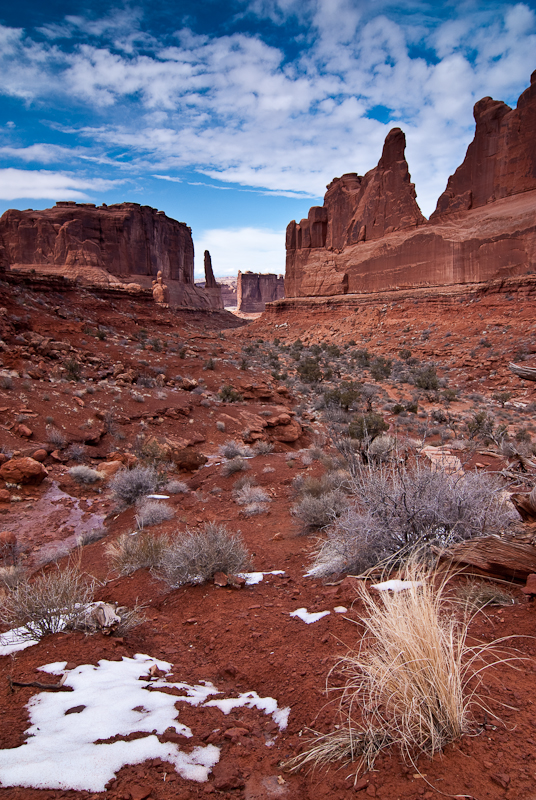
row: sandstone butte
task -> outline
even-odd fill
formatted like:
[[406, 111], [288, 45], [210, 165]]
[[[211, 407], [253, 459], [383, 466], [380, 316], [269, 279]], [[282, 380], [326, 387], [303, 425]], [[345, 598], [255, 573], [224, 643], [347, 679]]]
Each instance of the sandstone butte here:
[[0, 270], [57, 275], [78, 280], [82, 284], [108, 285], [132, 290], [149, 289], [159, 270], [168, 289], [171, 305], [199, 308], [223, 308], [220, 291], [214, 279], [209, 257], [206, 291], [194, 285], [194, 248], [190, 229], [185, 223], [174, 220], [153, 208], [129, 202], [99, 207], [89, 203], [58, 202], [55, 207], [43, 210], [7, 210], [0, 219]]
[[284, 297], [284, 280], [283, 276], [269, 273], [265, 274], [248, 271], [244, 272], [238, 271], [237, 286], [237, 311], [245, 313], [254, 313], [264, 311], [266, 303], [275, 301]]
[[473, 107], [477, 130], [463, 162], [451, 177], [429, 221], [420, 213], [405, 157], [405, 135], [398, 127], [388, 133], [379, 163], [363, 177], [351, 172], [335, 179], [328, 185], [323, 206], [311, 208], [307, 218], [287, 226], [285, 297], [329, 296], [417, 287], [477, 283], [523, 275], [534, 270], [536, 259], [536, 70], [531, 77], [531, 86], [520, 95], [516, 109], [487, 96]]

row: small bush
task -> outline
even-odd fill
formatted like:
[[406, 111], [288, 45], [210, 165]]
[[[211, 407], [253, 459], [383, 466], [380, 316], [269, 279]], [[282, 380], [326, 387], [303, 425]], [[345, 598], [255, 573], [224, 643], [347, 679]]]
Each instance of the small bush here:
[[252, 454], [251, 448], [247, 447], [242, 443], [235, 440], [229, 440], [219, 447], [220, 454], [227, 459], [233, 459], [239, 456], [245, 457]]
[[79, 381], [81, 377], [81, 366], [79, 362], [73, 357], [64, 360], [64, 365], [66, 373], [68, 380], [75, 382]]
[[48, 443], [59, 449], [65, 447], [67, 441], [65, 436], [62, 431], [54, 427], [49, 427], [46, 432], [46, 438]]
[[167, 483], [164, 488], [167, 493], [172, 494], [185, 494], [189, 492], [189, 488], [187, 484], [182, 481], [174, 480]]
[[68, 446], [67, 453], [69, 459], [79, 462], [83, 462], [86, 457], [87, 453], [87, 447], [81, 443], [75, 442]]
[[216, 363], [213, 358], [209, 358], [205, 363], [203, 367], [204, 370], [209, 370], [213, 371], [216, 367]]
[[245, 460], [245, 459], [240, 456], [237, 456], [223, 463], [221, 472], [224, 477], [228, 477], [238, 472], [248, 470], [249, 466]]
[[245, 483], [242, 487], [233, 492], [235, 501], [240, 505], [247, 505], [253, 503], [263, 503], [270, 502], [271, 499], [264, 489], [258, 486], [253, 486], [249, 483]]
[[370, 374], [374, 380], [381, 381], [390, 376], [392, 369], [392, 361], [382, 356], [376, 356], [373, 360], [370, 366]]
[[131, 505], [143, 496], [154, 492], [158, 483], [158, 477], [154, 468], [135, 466], [132, 470], [124, 470], [117, 473], [110, 483], [110, 487], [117, 500], [126, 505]]
[[11, 377], [7, 375], [4, 375], [0, 376], [0, 389], [7, 391], [13, 389], [13, 381]]
[[362, 441], [367, 439], [372, 440], [389, 429], [389, 425], [379, 413], [373, 412], [354, 416], [348, 427], [348, 431], [350, 438]]
[[46, 574], [42, 574], [32, 581], [26, 580], [20, 583], [0, 601], [0, 622], [11, 628], [22, 628], [21, 635], [26, 638], [39, 639], [75, 625], [84, 612], [85, 608], [93, 599], [94, 585], [83, 576], [73, 566], [63, 569], [58, 568]]
[[224, 402], [241, 402], [243, 398], [242, 394], [230, 385], [224, 385], [219, 392], [219, 398]]
[[24, 568], [19, 565], [13, 565], [7, 566], [0, 567], [0, 587], [9, 590], [13, 589], [25, 579], [26, 573]]
[[457, 598], [462, 601], [464, 605], [468, 607], [470, 613], [484, 608], [491, 605], [496, 606], [503, 606], [515, 604], [515, 598], [510, 592], [500, 587], [495, 584], [480, 580], [469, 579], [466, 583], [458, 587], [456, 591]]
[[211, 579], [217, 571], [229, 574], [235, 574], [249, 569], [251, 565], [251, 558], [239, 534], [230, 534], [223, 525], [214, 522], [205, 524], [201, 532], [187, 530], [185, 534], [174, 539], [166, 550], [161, 569], [162, 576], [171, 586], [176, 587], [189, 583], [199, 584]]
[[159, 567], [169, 545], [168, 537], [158, 534], [141, 532], [134, 534], [123, 534], [107, 546], [105, 552], [113, 567], [120, 575], [128, 575], [139, 569]]
[[352, 352], [351, 356], [355, 361], [357, 366], [364, 369], [369, 367], [371, 362], [371, 357], [369, 351], [365, 349], [359, 349]]
[[418, 372], [415, 376], [414, 382], [416, 386], [424, 390], [437, 390], [439, 387], [439, 381], [435, 367], [432, 365], [424, 368]]
[[301, 380], [305, 383], [317, 383], [323, 380], [324, 375], [317, 361], [311, 357], [306, 357], [304, 360], [299, 362], [296, 368]]
[[257, 455], [263, 455], [268, 454], [273, 452], [274, 447], [273, 443], [261, 440], [257, 440], [253, 446], [253, 452]]
[[99, 472], [85, 465], [80, 465], [70, 468], [68, 471], [69, 476], [76, 482], [80, 484], [93, 484], [103, 479], [103, 475]]
[[105, 537], [107, 533], [107, 529], [103, 526], [99, 526], [92, 529], [88, 531], [84, 531], [79, 534], [76, 538], [76, 543], [78, 547], [82, 547], [100, 540]]
[[146, 527], [156, 525], [174, 518], [174, 511], [172, 507], [159, 500], [143, 500], [135, 517], [138, 529], [142, 530]]
[[304, 496], [301, 501], [292, 507], [291, 513], [300, 520], [303, 533], [309, 533], [314, 530], [319, 530], [325, 528], [333, 523], [347, 509], [348, 501], [344, 493], [339, 488], [331, 491], [324, 493], [317, 497], [309, 494]]
[[216, 423], [216, 429], [221, 432], [225, 432], [226, 428], [225, 422], [218, 420]]

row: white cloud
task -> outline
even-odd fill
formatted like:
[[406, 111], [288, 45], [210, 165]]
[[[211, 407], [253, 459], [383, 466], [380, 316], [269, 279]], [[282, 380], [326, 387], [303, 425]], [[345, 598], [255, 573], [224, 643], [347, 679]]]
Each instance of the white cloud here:
[[233, 229], [212, 229], [204, 231], [199, 237], [194, 236], [196, 271], [196, 279], [204, 280], [203, 261], [204, 250], [210, 250], [214, 274], [220, 277], [236, 275], [238, 270], [268, 273], [285, 274], [285, 231], [277, 231], [261, 228], [245, 227]]
[[[263, 41], [258, 34], [235, 33], [209, 37], [184, 29], [159, 41], [140, 30], [140, 17], [116, 10], [101, 20], [69, 16], [61, 27], [47, 29], [44, 41], [35, 39], [21, 30], [0, 26], [1, 91], [30, 103], [55, 103], [59, 97], [86, 107], [90, 122], [75, 133], [87, 141], [95, 159], [107, 164], [101, 149], [125, 148], [117, 163], [124, 170], [127, 162], [158, 177], [187, 168], [224, 182], [290, 196], [300, 193], [318, 197], [333, 177], [349, 171], [365, 172], [376, 164], [386, 132], [397, 124], [407, 132], [409, 165], [424, 213], [430, 213], [448, 178], [461, 161], [473, 132], [472, 105], [484, 94], [512, 100], [527, 84], [536, 54], [535, 14], [524, 2], [477, 9], [473, 3], [452, 5], [453, 17], [441, 23], [433, 14], [433, 4], [418, 0], [399, 5], [383, 0], [374, 6], [362, 0], [256, 0], [244, 3], [243, 19], [262, 16], [282, 26], [291, 19], [302, 50], [288, 60], [283, 50]], [[41, 147], [43, 165], [61, 154], [45, 144], [24, 149], [28, 158]], [[367, 116], [377, 105], [390, 109], [393, 121], [385, 124]], [[424, 60], [411, 48], [435, 49], [435, 59]], [[72, 156], [81, 158], [81, 148], [73, 148]], [[25, 157], [21, 147], [12, 157]]]
[[23, 170], [12, 168], [0, 169], [0, 199], [9, 201], [20, 198], [63, 200], [86, 200], [91, 199], [87, 192], [105, 191], [117, 185], [118, 181], [108, 181], [100, 179], [84, 179], [62, 173], [43, 170]]

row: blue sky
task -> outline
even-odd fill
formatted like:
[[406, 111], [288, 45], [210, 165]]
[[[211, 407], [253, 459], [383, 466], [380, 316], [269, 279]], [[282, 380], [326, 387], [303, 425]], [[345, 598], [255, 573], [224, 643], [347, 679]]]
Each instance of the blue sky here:
[[536, 66], [536, 0], [516, 2], [347, 0], [147, 0], [116, 4], [112, 1], [23, 0], [20, 4], [3, 2], [0, 9], [0, 213], [9, 208], [44, 208], [64, 199], [110, 204], [127, 200], [156, 207], [191, 226], [196, 250], [196, 274], [201, 274], [203, 249], [210, 248], [216, 275], [236, 274], [237, 270], [284, 272], [284, 231], [288, 221], [306, 216], [309, 206], [321, 203], [327, 182], [347, 171], [363, 174], [377, 163], [386, 133], [396, 125], [406, 131], [409, 166], [423, 213], [429, 216], [450, 175], [463, 158], [474, 131], [472, 104], [486, 94], [514, 105]]

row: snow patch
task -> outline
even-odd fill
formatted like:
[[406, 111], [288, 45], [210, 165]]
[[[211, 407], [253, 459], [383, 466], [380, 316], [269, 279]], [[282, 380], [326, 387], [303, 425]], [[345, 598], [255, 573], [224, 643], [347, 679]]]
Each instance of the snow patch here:
[[307, 624], [313, 623], [319, 620], [325, 616], [330, 614], [330, 611], [316, 612], [308, 612], [306, 608], [300, 608], [295, 611], [290, 613], [290, 617], [297, 617], [303, 621]]
[[405, 581], [397, 579], [392, 579], [390, 580], [373, 585], [371, 588], [381, 591], [392, 591], [397, 592], [416, 587], [422, 586], [422, 581]]
[[264, 572], [238, 573], [238, 577], [244, 578], [247, 586], [254, 585], [260, 583], [265, 575], [283, 575], [286, 573], [281, 570], [274, 570], [276, 571]]

